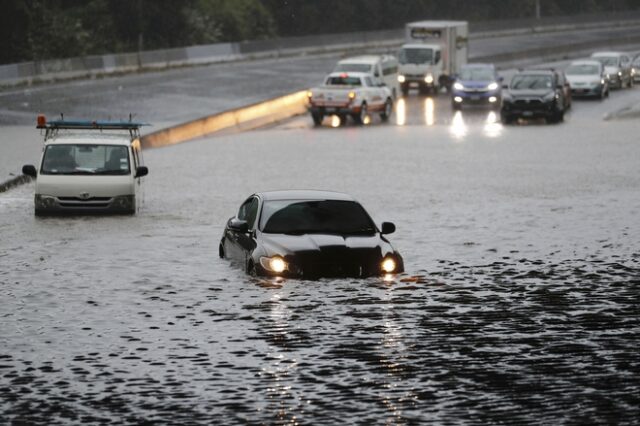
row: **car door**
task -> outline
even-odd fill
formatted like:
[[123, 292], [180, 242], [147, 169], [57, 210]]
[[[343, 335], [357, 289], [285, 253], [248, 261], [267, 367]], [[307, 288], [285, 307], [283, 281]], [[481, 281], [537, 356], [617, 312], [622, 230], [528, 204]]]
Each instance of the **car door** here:
[[225, 241], [225, 250], [228, 257], [241, 265], [246, 266], [247, 259], [251, 253], [255, 248], [255, 229], [259, 205], [259, 201], [256, 196], [252, 196], [243, 203], [240, 207], [238, 213], [235, 218], [230, 219], [230, 222], [235, 219], [246, 221], [248, 226], [248, 232], [242, 232], [232, 229], [228, 223]]
[[382, 82], [378, 79], [373, 79], [370, 77], [366, 77], [365, 80], [367, 88], [366, 89], [368, 93], [368, 102], [371, 110], [376, 110], [381, 108], [384, 103], [386, 99], [386, 86], [381, 85]]

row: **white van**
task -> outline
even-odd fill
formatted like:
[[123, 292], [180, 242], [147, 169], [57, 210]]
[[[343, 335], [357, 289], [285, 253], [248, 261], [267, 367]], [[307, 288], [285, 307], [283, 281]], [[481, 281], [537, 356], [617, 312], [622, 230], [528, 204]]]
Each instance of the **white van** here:
[[143, 166], [139, 135], [141, 123], [123, 122], [68, 121], [60, 120], [47, 123], [44, 116], [38, 116], [38, 128], [45, 130], [45, 139], [39, 169], [32, 165], [25, 165], [22, 170], [24, 174], [36, 178], [35, 191], [35, 215], [74, 213], [111, 213], [134, 214], [142, 202], [142, 177], [148, 174], [148, 168]]
[[362, 72], [371, 74], [385, 84], [391, 90], [394, 100], [399, 93], [398, 70], [398, 61], [394, 56], [388, 55], [366, 55], [347, 58], [339, 61], [336, 65], [333, 72]]

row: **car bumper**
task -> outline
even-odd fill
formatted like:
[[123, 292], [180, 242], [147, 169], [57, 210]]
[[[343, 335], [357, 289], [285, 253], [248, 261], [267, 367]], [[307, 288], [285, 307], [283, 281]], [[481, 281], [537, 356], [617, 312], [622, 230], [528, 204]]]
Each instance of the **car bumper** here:
[[550, 117], [558, 113], [554, 103], [541, 103], [527, 106], [504, 101], [501, 111], [503, 115], [507, 115], [511, 117], [537, 118], [544, 117]]
[[[499, 105], [501, 102], [501, 94], [497, 92], [473, 92], [461, 91], [453, 90], [452, 93], [452, 98], [455, 102], [460, 104], [471, 105]], [[456, 98], [459, 100], [456, 102]]]
[[600, 96], [603, 90], [603, 86], [599, 85], [598, 86], [586, 87], [571, 87], [571, 93], [572, 97], [576, 97], [585, 96], [585, 97], [592, 96]]
[[85, 214], [130, 214], [135, 212], [136, 201], [134, 195], [129, 195], [110, 197], [95, 197], [85, 200], [75, 197], [61, 197], [36, 194], [34, 200], [36, 214], [41, 215]]
[[348, 114], [359, 113], [361, 108], [360, 105], [348, 105], [336, 106], [330, 105], [326, 106], [322, 105], [313, 105], [308, 107], [308, 111], [313, 114], [320, 114], [324, 115], [331, 114]]

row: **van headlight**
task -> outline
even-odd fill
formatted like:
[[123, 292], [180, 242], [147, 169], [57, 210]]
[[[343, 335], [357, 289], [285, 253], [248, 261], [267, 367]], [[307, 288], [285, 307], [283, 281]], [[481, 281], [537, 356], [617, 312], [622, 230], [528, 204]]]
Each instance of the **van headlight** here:
[[400, 83], [404, 83], [406, 80], [405, 76], [403, 75], [398, 75], [398, 82]]
[[384, 273], [392, 273], [396, 270], [397, 266], [396, 260], [391, 257], [387, 257], [382, 260], [381, 264], [381, 268]]
[[427, 74], [424, 79], [425, 83], [429, 84], [433, 83], [434, 79], [432, 74]]
[[282, 257], [278, 256], [274, 256], [270, 257], [261, 257], [260, 262], [261, 266], [268, 271], [275, 273], [281, 273], [288, 269], [288, 265], [286, 261]]

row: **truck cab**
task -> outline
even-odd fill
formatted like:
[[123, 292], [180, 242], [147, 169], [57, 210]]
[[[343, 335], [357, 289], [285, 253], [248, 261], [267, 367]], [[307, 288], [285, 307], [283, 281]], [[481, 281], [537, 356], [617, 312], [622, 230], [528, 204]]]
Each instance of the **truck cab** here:
[[407, 95], [411, 88], [417, 88], [422, 94], [430, 92], [436, 93], [442, 89], [449, 91], [454, 77], [462, 66], [467, 63], [468, 23], [464, 21], [420, 21], [406, 24], [405, 29], [405, 36], [406, 44], [402, 45], [398, 54], [399, 64], [399, 72], [398, 79], [403, 94]]

